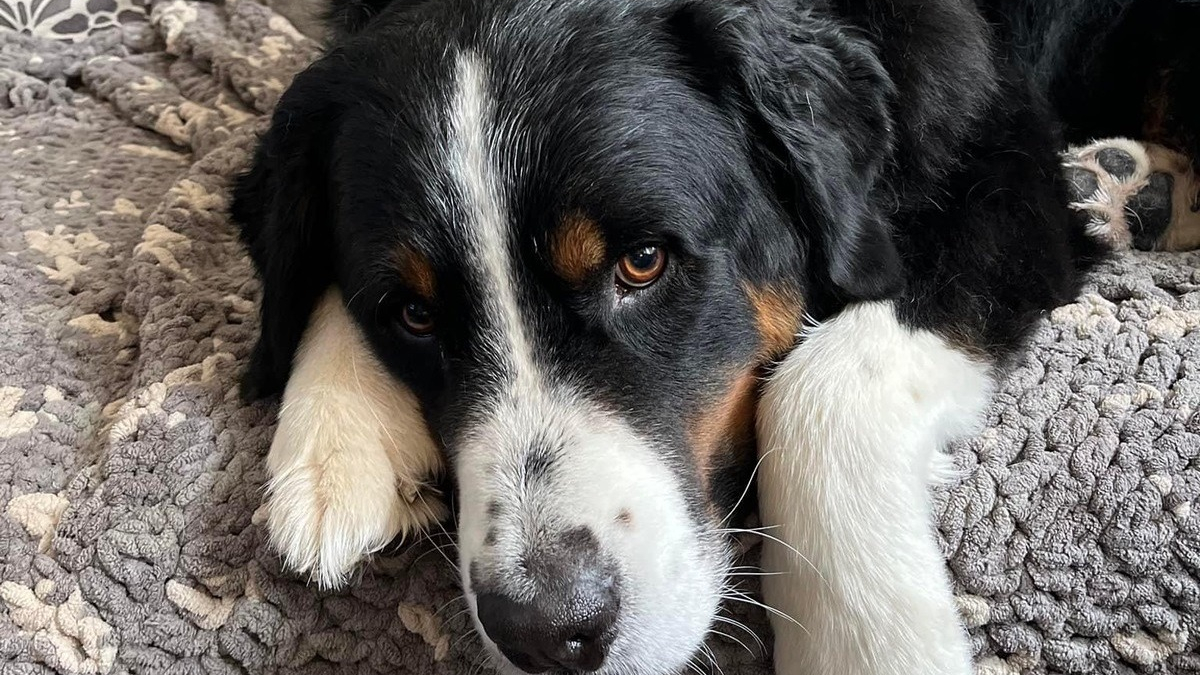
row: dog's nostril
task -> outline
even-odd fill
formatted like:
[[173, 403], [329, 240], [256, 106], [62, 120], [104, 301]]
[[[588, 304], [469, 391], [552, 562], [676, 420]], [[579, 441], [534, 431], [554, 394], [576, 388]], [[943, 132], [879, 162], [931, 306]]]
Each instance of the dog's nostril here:
[[[582, 557], [571, 556], [568, 562], [551, 563], [555, 573], [538, 580], [532, 599], [519, 601], [504, 593], [482, 592], [476, 598], [477, 616], [484, 631], [508, 660], [527, 673], [539, 673], [551, 670], [566, 670], [576, 672], [592, 672], [602, 667], [615, 634], [620, 602], [614, 574], [593, 555]], [[539, 566], [544, 567], [549, 563], [539, 559]]]

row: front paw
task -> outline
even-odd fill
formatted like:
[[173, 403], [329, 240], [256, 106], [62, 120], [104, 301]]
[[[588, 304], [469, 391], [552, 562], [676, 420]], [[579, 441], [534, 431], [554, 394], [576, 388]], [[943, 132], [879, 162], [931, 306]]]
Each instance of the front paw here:
[[270, 478], [267, 488], [269, 537], [289, 568], [310, 575], [323, 589], [343, 586], [356, 566], [398, 536], [418, 534], [445, 516], [446, 508], [430, 481], [442, 472], [442, 455], [429, 434], [417, 398], [376, 360], [334, 290], [318, 304], [298, 352], [281, 403], [278, 426], [267, 460]]
[[[352, 438], [335, 438], [319, 430], [305, 438], [298, 438], [282, 424], [272, 447], [272, 454], [307, 458], [297, 462], [288, 462], [275, 470], [267, 488], [267, 527], [271, 541], [289, 569], [310, 576], [321, 588], [337, 588], [344, 585], [360, 562], [399, 536], [405, 537], [422, 532], [444, 518], [446, 510], [439, 494], [431, 487], [414, 483], [400, 484], [381, 447], [367, 448], [360, 443], [351, 448], [339, 444]], [[333, 443], [319, 448], [315, 443]]]

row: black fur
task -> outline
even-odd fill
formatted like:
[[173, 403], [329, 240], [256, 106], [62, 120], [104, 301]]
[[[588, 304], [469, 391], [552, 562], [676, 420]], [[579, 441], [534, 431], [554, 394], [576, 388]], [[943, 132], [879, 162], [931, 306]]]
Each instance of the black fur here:
[[[856, 300], [895, 298], [902, 322], [946, 334], [965, 349], [1000, 363], [1016, 352], [1039, 315], [1077, 295], [1084, 273], [1107, 253], [1070, 216], [1058, 155], [1067, 140], [1137, 132], [1152, 69], [1165, 59], [1178, 75], [1165, 85], [1176, 125], [1165, 135], [1194, 139], [1183, 121], [1196, 104], [1194, 48], [1159, 39], [1128, 68], [1114, 50], [1149, 32], [1151, 16], [1191, 20], [1196, 3], [1162, 0], [984, 0], [575, 0], [360, 0], [335, 4], [336, 47], [295, 82], [282, 100], [250, 171], [237, 185], [233, 210], [264, 281], [262, 333], [247, 380], [250, 395], [279, 391], [315, 298], [330, 282], [339, 284], [382, 360], [420, 396], [435, 435], [453, 446], [454, 430], [496, 383], [501, 364], [479, 342], [489, 319], [476, 312], [483, 289], [463, 265], [452, 227], [461, 217], [436, 158], [446, 140], [433, 112], [445, 108], [455, 52], [471, 48], [487, 61], [498, 112], [519, 140], [498, 149], [515, 178], [507, 193], [521, 262], [522, 305], [536, 318], [538, 351], [547, 366], [623, 412], [667, 447], [688, 449], [683, 420], [693, 419], [720, 397], [730, 372], [763, 365], [748, 288], [792, 288], [818, 321]], [[543, 253], [556, 219], [573, 208], [591, 214], [604, 229], [611, 264], [626, 249], [654, 242], [670, 250], [670, 270], [632, 309], [613, 312], [609, 271], [574, 289], [550, 273]], [[418, 248], [432, 261], [439, 282], [438, 338], [414, 339], [394, 327], [407, 293], [386, 260], [400, 241]], [[745, 475], [748, 439], [731, 440], [719, 468]], [[738, 483], [713, 474], [706, 484], [726, 504]], [[698, 469], [681, 459], [681, 471], [699, 482]]]
[[[1195, 159], [1200, 153], [1197, 119], [1200, 114], [1200, 44], [1194, 37], [1200, 26], [1200, 3], [1195, 0], [1064, 0], [1052, 3], [1035, 0], [987, 0], [981, 4], [1002, 35], [1010, 35], [1014, 56], [1022, 65], [1025, 76], [1049, 98], [1068, 142], [1081, 144], [1098, 137], [1121, 136], [1166, 144]], [[1153, 121], [1161, 115], [1162, 123]]]
[[242, 238], [263, 281], [261, 308], [261, 334], [242, 385], [244, 397], [253, 398], [282, 391], [290, 371], [291, 361], [316, 299], [333, 282], [328, 255], [332, 238], [329, 224], [332, 217], [327, 145], [320, 136], [334, 118], [323, 96], [329, 74], [323, 62], [296, 77], [291, 87], [282, 96], [268, 132], [257, 148], [251, 170], [238, 180], [230, 209], [232, 217], [242, 224]]

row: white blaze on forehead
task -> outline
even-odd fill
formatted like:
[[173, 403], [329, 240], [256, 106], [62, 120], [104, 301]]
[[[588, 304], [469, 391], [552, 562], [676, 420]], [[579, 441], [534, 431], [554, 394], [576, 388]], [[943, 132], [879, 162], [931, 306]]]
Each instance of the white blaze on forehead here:
[[486, 315], [495, 328], [487, 346], [511, 371], [514, 387], [526, 393], [540, 390], [529, 339], [520, 312], [516, 290], [515, 266], [512, 257], [510, 221], [505, 189], [511, 177], [502, 175], [494, 153], [499, 129], [494, 103], [488, 90], [488, 73], [483, 61], [475, 52], [463, 51], [457, 57], [454, 90], [450, 106], [449, 168], [460, 194], [467, 219], [458, 225], [464, 241], [469, 264], [475, 267], [482, 277]]
[[[615, 642], [603, 673], [679, 671], [703, 639], [718, 604], [724, 557], [714, 540], [698, 538], [677, 479], [647, 438], [566, 383], [553, 381], [539, 370], [534, 359], [533, 324], [523, 317], [519, 306], [515, 233], [507, 196], [516, 177], [507, 159], [521, 139], [490, 96], [487, 66], [477, 54], [467, 51], [458, 54], [449, 106], [445, 161], [462, 214], [456, 226], [465, 261], [481, 286], [481, 340], [508, 377], [480, 421], [468, 431], [454, 454], [460, 491], [459, 554], [466, 596], [478, 629], [472, 574], [477, 562], [482, 575], [501, 575], [507, 592], [520, 598], [536, 589], [520, 572], [520, 557], [543, 536], [585, 526], [597, 539], [601, 551], [617, 560], [622, 574], [622, 608]], [[547, 439], [556, 446], [554, 476], [531, 487], [525, 483], [525, 460], [531, 443]], [[623, 511], [630, 512], [637, 526], [620, 525], [615, 518]], [[497, 504], [504, 516], [488, 515], [489, 503]], [[496, 532], [493, 543], [485, 543], [489, 528]]]

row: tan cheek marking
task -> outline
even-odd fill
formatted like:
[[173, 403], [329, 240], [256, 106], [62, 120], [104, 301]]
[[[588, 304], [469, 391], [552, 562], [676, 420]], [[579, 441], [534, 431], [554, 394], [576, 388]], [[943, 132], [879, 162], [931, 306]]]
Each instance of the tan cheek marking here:
[[753, 442], [759, 390], [758, 385], [760, 367], [770, 360], [781, 356], [791, 349], [802, 322], [803, 304], [798, 293], [786, 288], [746, 286], [746, 291], [752, 306], [760, 344], [754, 362], [734, 376], [721, 396], [711, 405], [700, 410], [689, 428], [689, 435], [700, 476], [706, 483], [715, 471], [741, 460], [741, 453], [754, 452]]
[[424, 256], [410, 248], [405, 247], [400, 249], [396, 257], [396, 264], [403, 280], [413, 292], [427, 300], [432, 300], [435, 296], [436, 289], [434, 272], [430, 263]]
[[760, 337], [760, 358], [767, 360], [781, 356], [793, 347], [796, 335], [800, 329], [804, 309], [802, 300], [796, 292], [786, 288], [747, 286], [746, 291], [751, 304], [754, 310], [756, 326]]
[[604, 263], [606, 247], [602, 232], [595, 221], [579, 213], [571, 213], [563, 219], [551, 240], [551, 255], [553, 268], [558, 275], [569, 283], [576, 285], [580, 284]]
[[714, 470], [731, 463], [721, 458], [732, 459], [737, 453], [745, 451], [753, 438], [758, 395], [758, 370], [755, 366], [734, 377], [725, 391], [712, 405], [701, 408], [690, 427], [690, 439], [700, 476], [706, 481]]

